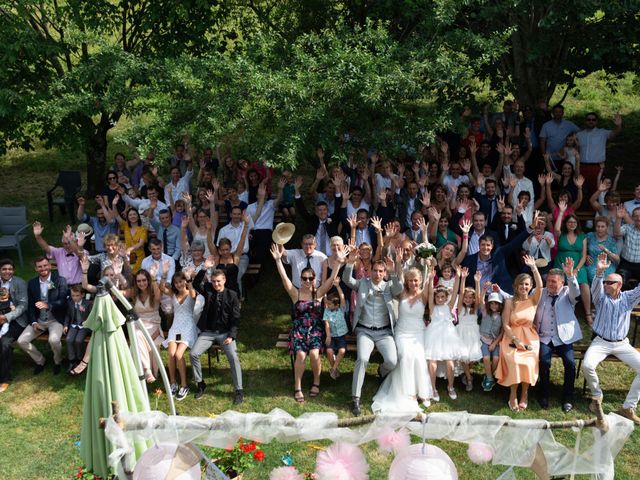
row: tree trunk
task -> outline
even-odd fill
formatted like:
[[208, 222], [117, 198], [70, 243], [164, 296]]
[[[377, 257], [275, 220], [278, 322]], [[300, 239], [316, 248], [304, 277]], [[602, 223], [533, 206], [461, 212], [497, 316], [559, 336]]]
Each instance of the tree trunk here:
[[106, 132], [99, 131], [90, 139], [86, 149], [87, 171], [87, 196], [92, 197], [101, 191], [101, 187], [104, 183], [106, 168], [107, 143]]
[[91, 119], [89, 124], [85, 124], [85, 130], [91, 129], [91, 133], [87, 135], [87, 141], [85, 151], [87, 162], [87, 195], [92, 197], [100, 192], [105, 183], [105, 176], [107, 168], [107, 133], [112, 127], [112, 123], [111, 118], [116, 115], [118, 120], [121, 114], [117, 113], [110, 115], [104, 111], [97, 126]]

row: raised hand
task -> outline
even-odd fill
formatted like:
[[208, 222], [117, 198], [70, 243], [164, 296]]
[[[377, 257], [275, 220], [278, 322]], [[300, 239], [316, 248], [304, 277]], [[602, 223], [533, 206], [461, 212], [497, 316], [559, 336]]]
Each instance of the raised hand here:
[[357, 228], [356, 227], [358, 222], [357, 221], [357, 215], [354, 213], [348, 217], [347, 220], [348, 223], [351, 229]]
[[404, 249], [402, 246], [398, 246], [394, 248], [395, 253], [395, 257], [396, 261], [402, 261], [404, 257]]
[[596, 268], [598, 274], [602, 274], [609, 268], [610, 264], [607, 254], [603, 252], [603, 253], [599, 254], [598, 257]]
[[427, 230], [428, 225], [424, 218], [424, 217], [421, 216], [418, 220], [417, 223], [418, 229], [424, 232], [425, 231]]
[[616, 171], [620, 173], [624, 170], [624, 167], [621, 165], [617, 165], [619, 166], [615, 166]]
[[481, 282], [482, 274], [478, 269], [474, 275], [474, 281], [477, 283]]
[[377, 232], [382, 232], [382, 221], [380, 217], [375, 216], [370, 219], [371, 226], [372, 225]]
[[618, 205], [617, 209], [616, 210], [616, 217], [619, 219], [623, 219], [626, 217], [627, 213], [625, 207], [622, 205]]
[[297, 193], [302, 186], [304, 182], [304, 180], [302, 176], [297, 176], [294, 182], [294, 186]]
[[601, 192], [606, 192], [609, 188], [605, 182], [603, 181], [601, 181], [598, 187], [598, 191]]
[[546, 183], [546, 177], [544, 174], [540, 174], [539, 176], [538, 174], [538, 181], [542, 187], [544, 187]]
[[505, 201], [505, 197], [502, 195], [497, 198], [497, 203], [498, 211], [500, 211], [500, 212], [504, 209], [506, 205]]
[[323, 167], [321, 167], [317, 169], [315, 179], [317, 180], [315, 181], [320, 181], [327, 177], [327, 172], [325, 168]]
[[468, 276], [469, 275], [469, 271], [467, 267], [461, 267], [460, 270], [460, 275], [462, 279], [466, 279]]
[[149, 273], [152, 279], [155, 279], [157, 276], [158, 271], [159, 267], [158, 263], [154, 262], [153, 261], [149, 268]]
[[258, 187], [257, 194], [257, 198], [260, 200], [264, 200], [266, 196], [267, 190], [266, 185], [262, 183], [260, 183]]
[[220, 183], [218, 179], [217, 178], [213, 178], [215, 179], [212, 179], [211, 184], [214, 191], [218, 191], [220, 187]]
[[398, 232], [398, 228], [394, 222], [389, 222], [385, 227], [385, 235], [388, 237], [393, 237]]
[[567, 277], [573, 277], [575, 272], [574, 271], [574, 262], [573, 258], [569, 257], [567, 257], [563, 263], [562, 267], [564, 272]]
[[83, 273], [87, 273], [90, 266], [90, 262], [88, 256], [86, 255], [82, 255], [80, 258], [80, 262], [82, 271]]
[[181, 229], [186, 229], [189, 225], [189, 219], [187, 215], [184, 215], [181, 220]]
[[432, 207], [428, 208], [427, 213], [430, 219], [438, 223], [441, 217], [441, 212], [435, 207]]
[[533, 256], [529, 255], [525, 255], [523, 258], [524, 264], [530, 268], [532, 269], [536, 268], [535, 258]]
[[170, 260], [164, 260], [162, 263], [162, 275], [166, 277], [168, 274], [170, 267]]
[[206, 191], [206, 195], [205, 196], [208, 202], [214, 202], [215, 198], [215, 196], [214, 191], [209, 189], [209, 190]]
[[204, 267], [207, 269], [213, 268], [216, 264], [215, 257], [212, 255], [208, 255], [205, 260]]
[[431, 193], [427, 190], [425, 188], [425, 190], [421, 197], [421, 202], [423, 206], [423, 207], [428, 208], [431, 204], [430, 200], [431, 196]]
[[277, 245], [276, 244], [272, 244], [270, 251], [273, 258], [277, 261], [281, 260], [282, 256], [282, 254]]
[[186, 268], [181, 271], [183, 271], [185, 275], [187, 280], [194, 278], [195, 271], [195, 267], [192, 265], [191, 265]]
[[485, 178], [483, 174], [479, 173], [476, 180], [477, 181], [477, 185], [483, 187], [485, 186]]
[[34, 236], [41, 236], [43, 231], [43, 228], [40, 222], [36, 221], [34, 221], [32, 226], [33, 228], [33, 232]]
[[575, 185], [579, 188], [581, 188], [584, 184], [585, 180], [584, 176], [580, 175], [574, 180]]
[[468, 234], [472, 226], [472, 222], [470, 220], [466, 219], [464, 219], [460, 227], [462, 231], [464, 234]]
[[76, 233], [76, 240], [79, 247], [81, 248], [85, 245], [86, 241], [86, 233], [81, 231]]
[[284, 177], [280, 177], [278, 181], [278, 189], [281, 190], [284, 188], [287, 182], [286, 178]]
[[552, 173], [550, 171], [546, 176], [546, 184], [551, 185], [554, 179], [554, 178]]
[[558, 207], [561, 213], [563, 213], [567, 210], [568, 206], [567, 202], [564, 200], [560, 200], [558, 203]]
[[[394, 271], [395, 267], [395, 263], [393, 259], [389, 256], [385, 256], [384, 261], [387, 272], [390, 273]], [[401, 261], [401, 260], [402, 259], [398, 260]]]

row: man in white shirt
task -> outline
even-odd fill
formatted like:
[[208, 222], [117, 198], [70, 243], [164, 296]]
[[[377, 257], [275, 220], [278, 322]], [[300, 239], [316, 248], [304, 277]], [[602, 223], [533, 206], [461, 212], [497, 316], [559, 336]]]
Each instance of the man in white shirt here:
[[262, 264], [268, 254], [271, 242], [275, 214], [282, 198], [282, 194], [285, 183], [285, 181], [282, 177], [278, 183], [279, 187], [277, 197], [273, 200], [267, 198], [267, 192], [266, 187], [263, 183], [259, 186], [257, 194], [257, 202], [247, 205], [246, 214], [250, 216], [254, 224], [250, 242], [251, 249], [253, 253], [253, 260], [257, 263]]
[[169, 208], [165, 203], [159, 200], [159, 194], [158, 187], [152, 186], [148, 186], [147, 193], [148, 198], [135, 199], [128, 196], [125, 192], [123, 188], [119, 188], [118, 192], [126, 203], [137, 209], [140, 215], [145, 215], [145, 212], [151, 208], [153, 208], [152, 218], [157, 222], [160, 222], [159, 213], [161, 211]]
[[606, 157], [606, 147], [607, 141], [620, 133], [622, 126], [622, 119], [620, 115], [616, 114], [613, 120], [615, 126], [615, 130], [609, 130], [597, 127], [598, 115], [594, 112], [589, 112], [586, 116], [586, 127], [577, 133], [576, 137], [578, 141], [580, 152], [580, 172], [585, 178], [586, 189], [591, 193], [595, 192], [598, 188], [597, 181], [598, 174], [600, 170], [600, 165], [605, 163]]
[[177, 166], [172, 167], [170, 173], [170, 182], [168, 182], [164, 188], [164, 198], [168, 203], [171, 197], [174, 202], [177, 200], [182, 198], [182, 193], [189, 193], [190, 187], [190, 182], [193, 175], [193, 169], [191, 164], [189, 164], [188, 168], [183, 176], [181, 176], [179, 167]]
[[[316, 288], [320, 286], [320, 282], [322, 275], [322, 264], [328, 257], [324, 254], [316, 249], [316, 240], [314, 234], [305, 234], [302, 239], [301, 243], [302, 249], [284, 250], [282, 259], [283, 263], [291, 265], [292, 273], [292, 283], [296, 288], [300, 288], [300, 273], [305, 268], [310, 267], [314, 270], [316, 281]], [[280, 249], [285, 249], [282, 245]]]
[[[231, 212], [230, 223], [221, 228], [218, 235], [217, 245], [219, 246], [221, 239], [226, 238], [231, 241], [231, 251], [234, 252], [237, 250], [241, 238], [244, 225], [242, 220], [243, 210], [238, 206], [233, 206]], [[245, 274], [249, 264], [249, 258], [248, 254], [249, 250], [249, 239], [247, 235], [245, 243], [242, 249], [242, 253], [238, 267], [238, 282], [240, 289], [241, 297], [243, 296], [242, 285], [242, 277]], [[249, 228], [251, 231], [254, 227], [253, 219], [250, 219]]]

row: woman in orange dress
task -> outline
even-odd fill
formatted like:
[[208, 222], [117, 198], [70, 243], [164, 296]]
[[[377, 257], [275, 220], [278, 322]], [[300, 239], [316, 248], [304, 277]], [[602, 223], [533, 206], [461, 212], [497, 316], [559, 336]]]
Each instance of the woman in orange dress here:
[[[532, 286], [532, 277], [527, 274], [519, 274], [514, 281], [514, 296], [510, 299], [506, 300], [502, 316], [504, 334], [500, 346], [500, 353], [496, 376], [499, 384], [510, 387], [509, 407], [513, 411], [524, 411], [527, 407], [529, 386], [535, 384], [538, 378], [539, 364], [539, 336], [533, 323], [538, 303], [541, 297], [543, 285], [541, 277], [532, 256], [524, 256], [524, 262], [532, 270], [535, 287], [533, 294], [529, 296]], [[522, 385], [519, 404], [517, 397], [518, 385]]]

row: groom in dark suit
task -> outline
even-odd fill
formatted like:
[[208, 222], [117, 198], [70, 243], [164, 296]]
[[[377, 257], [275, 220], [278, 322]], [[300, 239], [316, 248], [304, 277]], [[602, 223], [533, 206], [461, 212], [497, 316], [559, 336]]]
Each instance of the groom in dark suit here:
[[201, 333], [191, 349], [190, 357], [194, 378], [197, 384], [196, 399], [200, 399], [203, 395], [206, 385], [202, 377], [202, 371], [200, 356], [208, 350], [213, 344], [221, 346], [229, 361], [235, 391], [233, 403], [238, 404], [242, 403], [244, 398], [242, 382], [242, 373], [236, 347], [236, 340], [240, 318], [240, 303], [237, 293], [225, 288], [226, 276], [224, 270], [213, 270], [210, 275], [210, 281], [206, 281], [205, 274], [213, 268], [213, 260], [208, 259], [205, 263], [205, 268], [198, 273], [193, 281], [193, 288], [205, 298], [205, 304], [197, 326]]
[[66, 311], [68, 289], [66, 281], [63, 277], [59, 276], [57, 271], [52, 272], [49, 260], [45, 257], [41, 257], [35, 260], [35, 268], [38, 276], [30, 280], [27, 285], [28, 297], [28, 318], [29, 324], [17, 340], [18, 345], [33, 359], [36, 364], [34, 375], [40, 374], [44, 370], [45, 358], [31, 342], [46, 331], [50, 334], [48, 340], [54, 355], [54, 363], [53, 370], [54, 374], [58, 374], [61, 368], [62, 356], [61, 340]]

